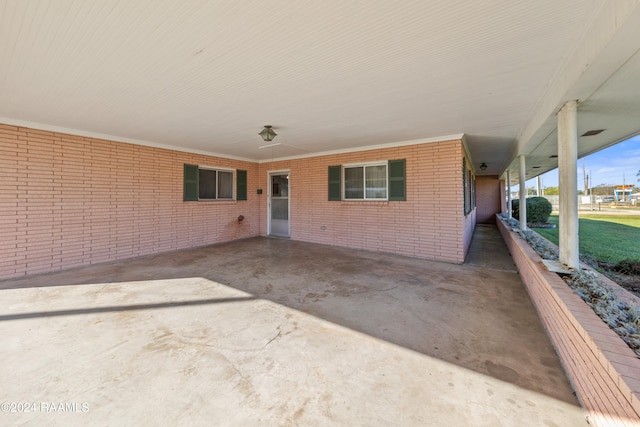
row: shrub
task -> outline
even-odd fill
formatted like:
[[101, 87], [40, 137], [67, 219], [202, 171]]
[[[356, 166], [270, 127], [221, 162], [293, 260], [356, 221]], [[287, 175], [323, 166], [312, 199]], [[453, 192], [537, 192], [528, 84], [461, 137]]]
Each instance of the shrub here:
[[515, 219], [519, 220], [520, 216], [519, 211], [519, 199], [512, 199], [511, 202], [512, 215]]
[[527, 221], [534, 223], [543, 223], [547, 222], [550, 215], [552, 211], [552, 205], [546, 198], [542, 197], [532, 197], [526, 199], [527, 207]]
[[[530, 197], [526, 199], [527, 223], [546, 223], [552, 211], [552, 205], [545, 197]], [[519, 199], [512, 199], [512, 216], [519, 219]]]

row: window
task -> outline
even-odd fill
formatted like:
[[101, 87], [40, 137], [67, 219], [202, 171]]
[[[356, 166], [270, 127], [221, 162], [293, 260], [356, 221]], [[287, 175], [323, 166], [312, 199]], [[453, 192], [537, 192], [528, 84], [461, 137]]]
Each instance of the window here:
[[221, 170], [204, 168], [199, 168], [198, 185], [198, 197], [200, 200], [221, 199], [233, 199], [233, 172]]
[[339, 200], [378, 200], [401, 201], [406, 200], [405, 165], [406, 161], [402, 159], [389, 161], [333, 166], [329, 166], [328, 175], [328, 193], [330, 201]]
[[476, 198], [475, 177], [470, 169], [467, 168], [466, 158], [463, 158], [462, 169], [463, 198], [463, 211], [465, 216], [472, 212], [476, 205]]
[[476, 180], [474, 175], [472, 175], [471, 178], [471, 201], [470, 199], [471, 204], [471, 208], [472, 210], [476, 208]]
[[468, 209], [468, 213], [469, 213], [474, 209], [473, 192], [473, 175], [471, 170], [468, 170], [468, 177], [467, 181], [468, 193], [468, 197], [467, 195], [469, 202]]
[[[234, 170], [210, 168], [184, 164], [184, 201], [213, 200], [233, 200], [234, 190]], [[236, 170], [236, 200], [246, 200], [247, 180], [246, 171]]]
[[357, 200], [380, 199], [384, 200], [387, 199], [387, 162], [383, 164], [355, 165], [351, 166], [344, 166], [343, 170], [344, 178], [344, 199], [347, 200], [353, 199]]
[[462, 172], [463, 194], [463, 211], [465, 216], [469, 214], [470, 210], [470, 199], [469, 182], [467, 173], [466, 158], [463, 158], [462, 167]]

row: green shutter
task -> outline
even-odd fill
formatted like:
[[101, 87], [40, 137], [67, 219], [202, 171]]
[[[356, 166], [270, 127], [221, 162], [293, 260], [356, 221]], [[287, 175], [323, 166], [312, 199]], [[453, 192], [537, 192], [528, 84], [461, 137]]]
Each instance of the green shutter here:
[[463, 212], [465, 216], [469, 213], [469, 201], [467, 187], [468, 189], [467, 176], [466, 158], [463, 158], [462, 166], [462, 170], [463, 198]]
[[337, 201], [341, 200], [341, 166], [328, 166], [328, 201]]
[[236, 196], [236, 200], [247, 200], [247, 170], [236, 170], [236, 189], [237, 193]]
[[406, 159], [400, 160], [390, 160], [388, 163], [389, 199], [391, 201], [406, 201]]
[[198, 166], [194, 165], [184, 164], [184, 178], [183, 197], [183, 201], [198, 201]]

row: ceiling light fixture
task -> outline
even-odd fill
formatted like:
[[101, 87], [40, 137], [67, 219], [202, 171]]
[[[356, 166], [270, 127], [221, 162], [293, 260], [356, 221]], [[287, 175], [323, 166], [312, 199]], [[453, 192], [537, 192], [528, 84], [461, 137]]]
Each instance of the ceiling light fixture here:
[[581, 136], [585, 137], [590, 136], [594, 136], [599, 134], [603, 132], [606, 129], [599, 129], [595, 130], [590, 130], [581, 135]]
[[486, 170], [488, 166], [487, 167], [486, 163], [482, 162], [484, 163], [481, 163], [480, 168], [482, 171]]
[[277, 135], [273, 130], [271, 125], [265, 125], [264, 128], [259, 134], [265, 142], [271, 142]]

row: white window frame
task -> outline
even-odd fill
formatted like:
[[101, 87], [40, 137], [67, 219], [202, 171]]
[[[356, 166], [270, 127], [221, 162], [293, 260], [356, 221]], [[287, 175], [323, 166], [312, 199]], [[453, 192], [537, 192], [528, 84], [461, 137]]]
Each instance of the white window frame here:
[[[389, 195], [389, 182], [388, 160], [383, 161], [356, 163], [342, 165], [341, 172], [341, 183], [342, 201], [388, 201]], [[386, 197], [382, 198], [368, 198], [366, 188], [366, 171], [367, 167], [371, 167], [373, 166], [385, 166], [385, 183]], [[363, 167], [363, 198], [346, 198], [346, 187], [345, 170], [349, 168], [355, 168], [358, 167]]]
[[[215, 198], [200, 198], [200, 192], [198, 185], [198, 201], [228, 201], [235, 200], [235, 190], [236, 170], [234, 169], [217, 167], [205, 166], [198, 166], [198, 181], [200, 178], [200, 170], [207, 170], [216, 172], [216, 186], [215, 190], [216, 196]], [[218, 188], [219, 180], [218, 173], [223, 172], [231, 173], [231, 198], [222, 198], [218, 197]]]

